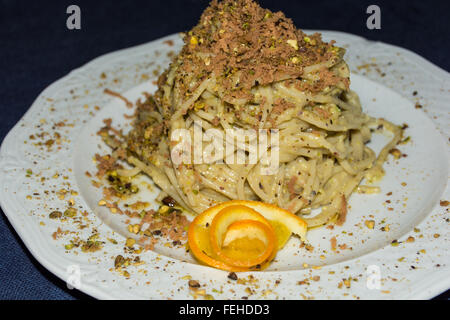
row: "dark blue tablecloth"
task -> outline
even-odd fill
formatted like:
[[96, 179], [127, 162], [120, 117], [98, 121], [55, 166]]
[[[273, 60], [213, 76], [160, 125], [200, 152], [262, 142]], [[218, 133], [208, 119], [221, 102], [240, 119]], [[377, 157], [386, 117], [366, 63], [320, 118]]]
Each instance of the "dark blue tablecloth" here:
[[[79, 1], [75, 0], [35, 1], [0, 0], [0, 141], [21, 117], [41, 91], [51, 83], [94, 58], [105, 53], [147, 42], [175, 32], [184, 31], [195, 25], [208, 2], [203, 0], [125, 1]], [[446, 70], [450, 70], [450, 38], [449, 23], [450, 1], [418, 0], [379, 1], [375, 0], [313, 0], [267, 0], [259, 2], [265, 7], [286, 12], [299, 28], [338, 30], [397, 45], [410, 49]], [[88, 298], [84, 294], [75, 290], [68, 290], [65, 284], [39, 265], [26, 249], [2, 212], [0, 218], [0, 299], [63, 299]], [[76, 3], [81, 9], [81, 30], [71, 31], [66, 28], [66, 7]], [[366, 25], [366, 9], [371, 4], [377, 4], [381, 9], [381, 30], [367, 30]], [[448, 300], [448, 293], [439, 297]]]

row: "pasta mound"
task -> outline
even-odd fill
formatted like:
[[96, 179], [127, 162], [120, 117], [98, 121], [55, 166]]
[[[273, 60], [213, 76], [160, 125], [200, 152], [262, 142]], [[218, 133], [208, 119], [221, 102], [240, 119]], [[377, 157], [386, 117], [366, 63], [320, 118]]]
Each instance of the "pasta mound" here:
[[[363, 178], [374, 179], [383, 175], [382, 165], [389, 151], [400, 141], [402, 132], [400, 128], [382, 119], [375, 119], [363, 113], [357, 94], [349, 89], [350, 79], [349, 69], [343, 58], [345, 50], [322, 40], [320, 34], [307, 35], [293, 25], [292, 21], [279, 12], [274, 13], [249, 0], [213, 2], [203, 13], [197, 26], [184, 35], [184, 46], [168, 68], [159, 78], [157, 92], [138, 104], [136, 118], [131, 132], [122, 139], [112, 140], [110, 135], [106, 140], [118, 153], [127, 155], [124, 159], [137, 168], [148, 174], [161, 189], [164, 196], [169, 195], [187, 210], [198, 214], [213, 205], [230, 199], [255, 200], [271, 203], [303, 216], [309, 227], [322, 225], [331, 221], [342, 223], [345, 219], [347, 200]], [[214, 128], [223, 133], [228, 129], [279, 130], [279, 167], [276, 173], [262, 176], [259, 171], [263, 165], [259, 160], [254, 164], [237, 164], [214, 161], [199, 163], [173, 163], [171, 156], [174, 146], [171, 135], [176, 129], [185, 129], [192, 133], [197, 125], [203, 131]], [[376, 126], [393, 132], [393, 138], [377, 156], [367, 145]], [[308, 217], [312, 209], [321, 207], [323, 211], [313, 218]], [[203, 149], [213, 142], [204, 141]]]

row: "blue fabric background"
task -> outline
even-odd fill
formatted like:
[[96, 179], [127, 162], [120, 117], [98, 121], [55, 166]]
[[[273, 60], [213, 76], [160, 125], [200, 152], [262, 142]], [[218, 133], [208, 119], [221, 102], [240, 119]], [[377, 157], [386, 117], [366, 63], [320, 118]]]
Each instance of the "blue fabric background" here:
[[[0, 0], [0, 113], [0, 141], [22, 116], [40, 92], [47, 86], [72, 70], [105, 53], [147, 42], [175, 32], [184, 31], [195, 25], [202, 11], [209, 2], [204, 0], [124, 1], [86, 1], [70, 0], [46, 1]], [[449, 14], [450, 10], [450, 1], [422, 0], [379, 1], [375, 0], [326, 0], [303, 1], [297, 0], [260, 0], [262, 5], [273, 10], [283, 10], [300, 28], [338, 30], [358, 34], [367, 38], [402, 46], [415, 52], [446, 70], [450, 70], [450, 61], [448, 57], [450, 46]], [[0, 299], [79, 299], [90, 298], [77, 290], [68, 290], [65, 284], [39, 265], [24, 246], [2, 212], [0, 216]], [[66, 8], [72, 4], [80, 5], [82, 18], [82, 30], [72, 32], [66, 28]], [[372, 3], [380, 6], [382, 15], [381, 30], [367, 30], [366, 25], [366, 8]], [[439, 299], [448, 299], [449, 294], [447, 290]]]

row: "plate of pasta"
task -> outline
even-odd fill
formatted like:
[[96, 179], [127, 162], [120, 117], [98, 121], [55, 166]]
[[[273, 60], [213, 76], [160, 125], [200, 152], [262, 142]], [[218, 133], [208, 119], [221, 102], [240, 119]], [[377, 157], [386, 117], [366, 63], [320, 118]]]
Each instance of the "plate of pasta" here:
[[74, 71], [45, 90], [2, 145], [0, 167], [3, 171], [1, 206], [33, 255], [48, 269], [80, 290], [99, 298], [203, 298], [208, 299], [343, 298], [428, 298], [448, 289], [448, 238], [448, 145], [441, 136], [448, 136], [448, 73], [406, 50], [341, 33], [300, 31], [283, 13], [261, 8], [255, 1], [213, 1], [192, 30], [101, 57]]

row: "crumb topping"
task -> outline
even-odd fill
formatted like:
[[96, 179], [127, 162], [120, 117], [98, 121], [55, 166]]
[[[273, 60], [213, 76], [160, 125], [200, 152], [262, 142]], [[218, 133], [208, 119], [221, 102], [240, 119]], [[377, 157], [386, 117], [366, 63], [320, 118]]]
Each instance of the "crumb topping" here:
[[[184, 46], [180, 54], [175, 61], [178, 65], [177, 74], [175, 82], [180, 84], [181, 91], [187, 96], [194, 91], [203, 80], [214, 74], [219, 85], [225, 89], [224, 100], [231, 99], [252, 99], [252, 94], [250, 90], [254, 85], [266, 85], [276, 81], [288, 79], [296, 79], [302, 75], [305, 67], [328, 61], [333, 58], [340, 58], [343, 50], [333, 46], [334, 40], [329, 43], [323, 41], [318, 33], [308, 36], [303, 32], [295, 27], [291, 19], [287, 18], [282, 12], [274, 12], [262, 8], [255, 2], [251, 0], [225, 0], [220, 2], [214, 0], [203, 13], [198, 24], [184, 36]], [[320, 74], [323, 78], [323, 83], [329, 85], [337, 83], [338, 79], [326, 69], [320, 69]], [[318, 90], [323, 89], [324, 85], [303, 85], [310, 90]], [[164, 82], [167, 76], [167, 72], [160, 77], [160, 84]]]

